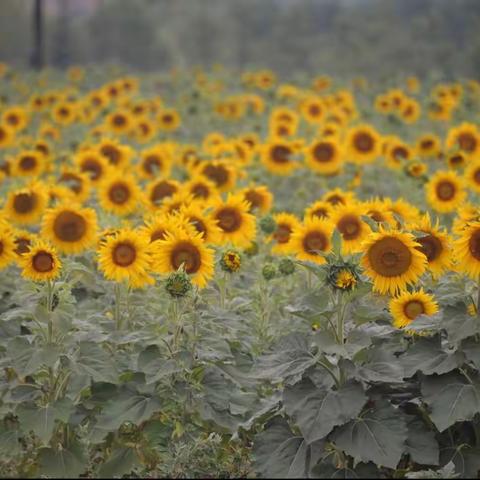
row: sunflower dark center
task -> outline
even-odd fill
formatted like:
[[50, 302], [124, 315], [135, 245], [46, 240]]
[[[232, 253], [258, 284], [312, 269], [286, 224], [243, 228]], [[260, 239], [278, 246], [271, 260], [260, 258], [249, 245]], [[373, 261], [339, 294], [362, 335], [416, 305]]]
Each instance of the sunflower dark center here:
[[480, 184], [480, 168], [479, 168], [474, 171], [473, 178], [475, 182], [475, 183]]
[[399, 276], [407, 272], [411, 265], [412, 259], [412, 255], [408, 247], [399, 239], [392, 237], [384, 237], [372, 245], [369, 250], [367, 255], [372, 268], [376, 273], [385, 277], [392, 277]]
[[436, 187], [436, 190], [437, 196], [440, 200], [444, 201], [448, 201], [452, 199], [455, 195], [456, 189], [454, 184], [453, 184], [449, 181], [440, 181]]
[[166, 232], [164, 229], [160, 228], [159, 228], [152, 232], [150, 236], [150, 241], [153, 242], [159, 240], [164, 240], [166, 236]]
[[286, 224], [278, 224], [277, 227], [276, 231], [274, 232], [273, 237], [276, 241], [278, 243], [282, 244], [287, 243], [290, 239], [290, 237], [292, 230], [290, 226]]
[[421, 247], [417, 247], [419, 251], [421, 251], [427, 258], [428, 262], [434, 261], [441, 253], [443, 249], [441, 241], [436, 237], [430, 234], [423, 237], [415, 239], [419, 244], [420, 242]]
[[247, 201], [251, 204], [251, 208], [252, 210], [256, 208], [261, 208], [264, 202], [264, 197], [259, 193], [254, 190], [249, 190], [245, 193], [245, 197]]
[[85, 219], [80, 215], [72, 211], [63, 211], [58, 214], [52, 227], [56, 237], [65, 242], [75, 242], [80, 240], [85, 234], [87, 230], [87, 224]]
[[319, 143], [314, 147], [313, 151], [313, 155], [316, 161], [320, 163], [328, 163], [333, 159], [334, 155], [334, 148], [331, 144], [323, 142], [324, 143]]
[[353, 142], [356, 149], [361, 152], [364, 153], [370, 152], [373, 148], [374, 144], [374, 141], [370, 134], [369, 134], [365, 132], [358, 132], [354, 137], [354, 142]]
[[404, 310], [404, 314], [411, 320], [415, 319], [418, 316], [424, 313], [425, 311], [423, 303], [417, 300], [411, 300], [405, 304], [403, 310]]
[[470, 238], [469, 243], [469, 250], [471, 254], [476, 260], [480, 261], [480, 229], [477, 229], [472, 235]]
[[323, 232], [315, 231], [307, 233], [303, 240], [303, 247], [306, 252], [310, 254], [318, 254], [319, 251], [324, 251], [328, 244], [328, 240]]
[[190, 218], [189, 216], [189, 221], [194, 227], [197, 231], [198, 233], [202, 233], [206, 236], [207, 230], [205, 224], [201, 219], [197, 217], [191, 216]]
[[144, 160], [143, 165], [143, 169], [149, 174], [154, 174], [154, 173], [162, 168], [162, 162], [161, 158], [157, 155], [152, 154], [147, 156]]
[[272, 160], [276, 163], [282, 164], [287, 163], [290, 161], [291, 150], [287, 147], [282, 145], [275, 145], [271, 150], [271, 156]]
[[32, 155], [25, 155], [23, 156], [22, 156], [19, 163], [20, 163], [20, 168], [25, 171], [28, 171], [34, 169], [37, 164], [36, 158]]
[[113, 145], [103, 145], [100, 150], [102, 155], [106, 157], [109, 161], [111, 164], [115, 165], [119, 163], [121, 158], [121, 154], [119, 150]]
[[171, 255], [171, 262], [172, 266], [176, 269], [180, 268], [183, 265], [186, 273], [191, 274], [196, 272], [200, 269], [201, 265], [201, 255], [197, 247], [188, 242], [184, 241], [177, 244], [173, 249]]
[[131, 265], [135, 262], [137, 255], [135, 247], [129, 243], [120, 243], [113, 248], [112, 256], [113, 262], [117, 265], [121, 267], [127, 267]]
[[122, 115], [118, 115], [118, 114], [113, 117], [113, 124], [118, 127], [121, 127], [125, 126], [127, 122], [125, 117]]
[[88, 158], [82, 162], [81, 169], [82, 172], [84, 172], [88, 173], [91, 179], [95, 180], [99, 179], [102, 174], [103, 170], [101, 165], [100, 164], [96, 159], [92, 158]]
[[108, 193], [109, 198], [113, 203], [121, 205], [127, 202], [130, 198], [131, 194], [130, 190], [126, 184], [119, 182], [111, 186]]
[[458, 144], [461, 149], [468, 152], [472, 152], [476, 149], [477, 145], [477, 140], [475, 136], [473, 134], [469, 133], [463, 133], [458, 136]]
[[213, 181], [218, 187], [222, 186], [228, 181], [229, 175], [227, 169], [221, 165], [212, 165], [210, 164], [205, 167], [203, 171], [206, 177]]
[[34, 209], [36, 202], [36, 195], [32, 193], [19, 193], [14, 196], [13, 203], [13, 207], [16, 212], [21, 214], [25, 214], [30, 212]]
[[160, 202], [164, 199], [171, 196], [176, 193], [177, 187], [167, 181], [161, 181], [155, 185], [155, 186], [152, 190], [150, 197], [151, 201], [156, 204]]
[[344, 198], [338, 195], [335, 194], [330, 196], [325, 200], [332, 205], [336, 205], [340, 204], [344, 206], [345, 202]]
[[7, 114], [6, 121], [9, 125], [16, 126], [20, 123], [20, 120], [17, 114], [12, 113], [8, 115]]
[[222, 209], [216, 214], [216, 218], [218, 222], [219, 227], [225, 232], [230, 233], [237, 231], [241, 227], [242, 223], [242, 217], [240, 213], [237, 209], [227, 207]]
[[324, 218], [328, 218], [328, 213], [326, 209], [324, 208], [318, 208], [311, 212], [311, 216], [316, 217], [321, 219]]
[[427, 140], [423, 140], [421, 143], [421, 148], [425, 150], [429, 150], [430, 149], [434, 146], [434, 142], [432, 140], [428, 139]]
[[392, 151], [392, 156], [397, 160], [402, 160], [407, 158], [408, 156], [408, 150], [404, 147], [400, 146], [396, 146]]
[[194, 197], [201, 198], [208, 198], [210, 193], [208, 187], [204, 185], [199, 183], [199, 184], [194, 185], [192, 189], [191, 188], [191, 192]]
[[15, 246], [16, 244], [15, 252], [19, 255], [21, 255], [28, 252], [30, 249], [31, 242], [28, 238], [20, 237], [19, 237], [14, 240]]
[[54, 260], [52, 256], [49, 252], [44, 251], [40, 251], [33, 256], [32, 263], [33, 269], [38, 272], [43, 273], [49, 272], [53, 270], [54, 266]]
[[361, 230], [361, 225], [359, 219], [354, 215], [344, 215], [340, 220], [337, 225], [337, 227], [341, 234], [343, 239], [348, 240], [352, 240], [357, 238]]
[[72, 173], [65, 173], [59, 178], [59, 182], [68, 184], [67, 185], [69, 189], [70, 188], [74, 193], [79, 194], [82, 190], [82, 179], [76, 175]]

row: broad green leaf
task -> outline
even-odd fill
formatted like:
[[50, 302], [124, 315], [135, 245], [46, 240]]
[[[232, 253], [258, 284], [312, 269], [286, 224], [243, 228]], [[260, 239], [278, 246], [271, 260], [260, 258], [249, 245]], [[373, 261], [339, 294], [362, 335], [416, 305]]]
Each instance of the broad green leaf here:
[[92, 342], [81, 342], [79, 345], [79, 351], [77, 359], [74, 362], [75, 374], [87, 374], [94, 382], [103, 382], [116, 383], [119, 375], [115, 361], [111, 354], [107, 353], [100, 345]]
[[116, 448], [112, 453], [107, 461], [99, 468], [99, 478], [107, 478], [122, 477], [127, 474], [131, 473], [134, 468], [140, 464], [140, 460], [134, 449], [130, 448]]
[[93, 441], [101, 441], [108, 433], [116, 431], [123, 423], [128, 421], [138, 425], [142, 422], [147, 420], [157, 411], [161, 410], [161, 404], [158, 398], [143, 395], [128, 391], [124, 391], [104, 404], [102, 411], [92, 433], [92, 437]]
[[170, 359], [165, 359], [161, 357], [159, 349], [156, 345], [150, 345], [139, 354], [137, 362], [137, 369], [145, 374], [146, 382], [147, 384], [154, 383], [165, 377], [181, 371], [181, 369], [175, 361]]
[[419, 371], [427, 375], [447, 373], [463, 364], [464, 360], [464, 355], [458, 351], [447, 351], [441, 347], [441, 341], [439, 336], [429, 338], [427, 337], [416, 339], [415, 344], [406, 351], [399, 359], [405, 370], [405, 378], [409, 378]]
[[408, 437], [406, 443], [406, 450], [410, 455], [411, 459], [416, 463], [426, 465], [439, 465], [439, 446], [434, 431], [428, 429], [424, 422], [415, 417], [411, 417], [408, 423]]
[[286, 337], [283, 337], [275, 348], [273, 352], [267, 354], [260, 358], [255, 368], [254, 374], [256, 378], [263, 379], [267, 379], [272, 382], [277, 382], [294, 383], [299, 380], [304, 372], [316, 362], [314, 356], [310, 353], [308, 342], [304, 336], [297, 334], [293, 334]]
[[458, 477], [463, 478], [477, 478], [480, 470], [480, 448], [476, 447], [472, 447], [466, 444], [442, 449], [441, 460], [443, 464], [453, 462]]
[[395, 469], [405, 449], [405, 443], [408, 431], [405, 418], [402, 413], [387, 402], [378, 400], [372, 408], [343, 426], [339, 427], [333, 432], [331, 439], [336, 445], [358, 462], [372, 462], [380, 466]]
[[53, 403], [39, 407], [35, 405], [21, 405], [17, 410], [17, 414], [19, 418], [22, 429], [25, 432], [33, 431], [41, 440], [44, 444], [48, 443], [52, 435], [55, 425], [55, 420], [60, 420], [67, 423], [74, 408], [74, 404], [66, 398]]
[[480, 385], [477, 378], [473, 378], [474, 384], [470, 383], [466, 378], [458, 373], [452, 372], [444, 375], [426, 377], [422, 382], [421, 389], [424, 400], [429, 406], [431, 410], [430, 417], [440, 432], [444, 430], [458, 421], [471, 420], [475, 414], [480, 412], [480, 398], [479, 391]]
[[367, 399], [359, 383], [349, 383], [336, 390], [317, 387], [308, 379], [304, 379], [301, 383], [286, 388], [284, 395], [285, 408], [287, 413], [298, 426], [308, 444], [321, 439], [328, 435], [335, 426], [342, 425], [358, 415], [361, 411]]
[[53, 478], [77, 478], [86, 470], [88, 463], [84, 454], [84, 453], [79, 445], [71, 445], [66, 449], [55, 450], [52, 448], [41, 448], [38, 454], [39, 470], [38, 474]]
[[403, 381], [404, 371], [402, 365], [398, 360], [391, 352], [387, 351], [387, 346], [382, 345], [374, 348], [367, 351], [368, 360], [362, 366], [358, 367], [356, 377], [368, 382], [400, 383]]
[[323, 451], [323, 442], [316, 442], [309, 447], [302, 437], [294, 436], [285, 420], [280, 417], [275, 417], [272, 421], [267, 424], [264, 431], [255, 437], [253, 454], [255, 469], [262, 477], [269, 478], [305, 478], [310, 470], [312, 463], [312, 458], [319, 452]]
[[352, 468], [345, 466], [338, 468], [333, 462], [331, 456], [325, 458], [312, 468], [309, 478], [316, 478], [323, 479], [327, 478], [338, 479], [364, 479], [381, 478], [378, 468], [372, 463], [364, 464], [366, 463], [358, 463]]

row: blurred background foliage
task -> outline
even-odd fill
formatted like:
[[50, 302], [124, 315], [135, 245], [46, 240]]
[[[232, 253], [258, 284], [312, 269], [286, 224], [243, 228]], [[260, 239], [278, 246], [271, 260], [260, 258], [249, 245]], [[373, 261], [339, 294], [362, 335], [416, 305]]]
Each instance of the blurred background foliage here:
[[[73, 64], [120, 63], [142, 70], [165, 70], [174, 67], [184, 68], [196, 65], [209, 66], [218, 63], [234, 69], [273, 68], [287, 78], [296, 72], [325, 73], [336, 75], [364, 75], [376, 78], [398, 74], [412, 73], [421, 76], [433, 72], [446, 79], [462, 76], [480, 77], [480, 0], [44, 0], [46, 64], [61, 67]], [[32, 47], [32, 18], [33, 0], [0, 0], [0, 60], [20, 66], [27, 66]]]

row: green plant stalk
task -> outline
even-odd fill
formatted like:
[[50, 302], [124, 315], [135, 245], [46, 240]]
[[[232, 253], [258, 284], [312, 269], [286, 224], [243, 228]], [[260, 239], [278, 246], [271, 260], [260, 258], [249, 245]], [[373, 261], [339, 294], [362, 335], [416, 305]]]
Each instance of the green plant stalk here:
[[54, 284], [52, 280], [47, 280], [47, 310], [48, 314], [47, 337], [47, 343], [49, 344], [53, 343], [53, 338], [54, 334], [53, 329], [53, 317], [52, 319], [53, 304]]
[[119, 283], [115, 283], [114, 290], [115, 301], [114, 312], [114, 317], [116, 328], [117, 330], [121, 330], [122, 325], [121, 310], [121, 284]]
[[178, 344], [183, 326], [182, 319], [182, 315], [180, 309], [179, 300], [176, 298], [172, 300], [171, 309], [171, 319], [173, 326], [174, 324], [175, 331], [173, 339], [173, 347], [174, 351], [178, 351]]
[[225, 304], [227, 291], [226, 284], [227, 279], [227, 275], [225, 272], [224, 275], [223, 273], [218, 281], [219, 291], [220, 296], [219, 298], [220, 302], [220, 306], [223, 310], [225, 308]]

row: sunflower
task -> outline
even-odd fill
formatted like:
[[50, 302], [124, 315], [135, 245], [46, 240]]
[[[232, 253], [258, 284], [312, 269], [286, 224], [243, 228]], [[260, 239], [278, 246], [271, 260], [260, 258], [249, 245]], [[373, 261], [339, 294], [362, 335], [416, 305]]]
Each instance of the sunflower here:
[[322, 197], [321, 200], [325, 201], [335, 207], [339, 205], [346, 205], [351, 203], [355, 200], [355, 196], [354, 192], [344, 191], [339, 188], [326, 192]]
[[6, 109], [2, 114], [1, 121], [8, 126], [13, 130], [17, 132], [24, 130], [28, 125], [29, 119], [27, 112], [23, 107], [19, 106], [13, 106]]
[[221, 160], [211, 160], [213, 161], [201, 162], [194, 172], [194, 175], [202, 175], [204, 176], [214, 183], [219, 192], [224, 192], [232, 190], [237, 180], [238, 174], [237, 170], [233, 165]]
[[98, 195], [100, 206], [106, 211], [111, 212], [117, 215], [124, 216], [131, 214], [136, 210], [141, 200], [141, 191], [133, 176], [118, 173], [113, 175], [109, 175], [98, 187]]
[[74, 158], [74, 162], [81, 172], [89, 176], [91, 184], [97, 184], [102, 180], [109, 170], [110, 166], [105, 157], [101, 156], [97, 150], [90, 148], [88, 148], [75, 154]]
[[180, 191], [180, 185], [177, 181], [169, 179], [162, 179], [152, 182], [147, 185], [147, 189], [146, 198], [150, 209], [153, 210], [157, 209], [166, 199], [171, 197]]
[[131, 133], [133, 137], [137, 142], [142, 143], [147, 143], [154, 139], [157, 133], [157, 126], [153, 121], [148, 118], [143, 117], [136, 120]]
[[403, 141], [396, 137], [387, 142], [385, 149], [386, 164], [391, 168], [396, 169], [401, 168], [405, 162], [410, 160], [413, 156], [413, 149]]
[[458, 148], [470, 157], [474, 157], [480, 153], [480, 134], [476, 125], [469, 123], [462, 123], [462, 124], [449, 130], [445, 144], [448, 149], [453, 149]]
[[98, 151], [110, 164], [119, 168], [127, 167], [135, 153], [132, 148], [126, 145], [123, 145], [114, 140], [108, 139], [103, 139], [96, 147]]
[[22, 254], [19, 260], [19, 264], [22, 269], [22, 277], [36, 281], [40, 281], [53, 280], [59, 276], [62, 265], [55, 249], [45, 241], [39, 239], [35, 242], [31, 244], [26, 252]]
[[474, 280], [478, 281], [480, 278], [480, 222], [477, 216], [477, 220], [469, 223], [465, 223], [463, 230], [459, 234], [459, 238], [454, 243], [454, 255], [458, 263], [457, 267], [459, 271], [464, 273], [471, 277]]
[[393, 108], [393, 107], [392, 103], [388, 95], [385, 94], [381, 94], [376, 97], [374, 103], [374, 107], [376, 111], [382, 114], [388, 114], [392, 112]]
[[358, 252], [362, 250], [362, 243], [371, 232], [371, 228], [361, 218], [362, 215], [366, 214], [366, 209], [360, 204], [351, 204], [349, 205], [337, 207], [333, 212], [330, 218], [331, 222], [340, 233], [342, 237], [342, 254], [348, 254]]
[[451, 242], [447, 233], [440, 229], [438, 218], [435, 224], [432, 224], [429, 214], [427, 213], [417, 222], [408, 227], [415, 232], [416, 240], [421, 246], [417, 248], [426, 256], [428, 264], [427, 268], [431, 271], [434, 278], [438, 278], [447, 270], [452, 268]]
[[420, 105], [415, 99], [407, 98], [403, 103], [398, 113], [399, 117], [405, 122], [403, 123], [411, 124], [415, 123], [419, 118], [421, 114], [421, 109]]
[[354, 127], [348, 130], [345, 143], [348, 157], [352, 162], [360, 164], [371, 163], [381, 154], [381, 137], [373, 127], [365, 124]]
[[316, 218], [307, 218], [299, 227], [295, 229], [291, 235], [291, 252], [296, 254], [297, 258], [301, 260], [310, 261], [320, 264], [327, 262], [322, 254], [328, 253], [331, 249], [331, 238], [334, 226], [330, 221]]
[[240, 192], [243, 196], [246, 201], [250, 203], [250, 210], [252, 213], [256, 210], [264, 214], [271, 210], [273, 199], [273, 195], [270, 191], [267, 186], [261, 185], [257, 186], [253, 185], [244, 189]]
[[389, 310], [394, 319], [393, 323], [396, 328], [403, 328], [409, 325], [420, 315], [432, 315], [438, 312], [438, 306], [433, 296], [424, 292], [423, 289], [412, 292], [404, 292], [389, 301]]
[[309, 123], [313, 124], [320, 123], [324, 118], [326, 111], [326, 107], [323, 100], [319, 97], [315, 96], [309, 96], [303, 100], [300, 105], [300, 111], [304, 119]]
[[146, 237], [131, 229], [122, 229], [112, 235], [107, 236], [105, 240], [100, 246], [98, 250], [98, 262], [99, 268], [107, 279], [117, 282], [121, 282], [126, 281], [132, 288], [140, 288], [145, 286], [154, 284], [154, 279], [149, 275], [152, 261], [150, 245]]
[[3, 226], [0, 226], [0, 270], [5, 268], [16, 259], [15, 249], [15, 245], [12, 233], [10, 229]]
[[116, 111], [111, 113], [106, 117], [105, 124], [106, 129], [111, 132], [117, 135], [124, 135], [128, 133], [133, 127], [134, 121], [130, 112], [126, 111]]
[[213, 218], [211, 213], [207, 213], [200, 205], [193, 203], [189, 205], [183, 205], [178, 212], [176, 216], [177, 221], [180, 225], [187, 223], [193, 227], [193, 231], [197, 234], [200, 234], [205, 243], [210, 244], [217, 244], [220, 242], [221, 234], [222, 233], [216, 222]]
[[174, 272], [183, 267], [185, 273], [191, 276], [192, 282], [200, 288], [205, 287], [214, 274], [214, 251], [206, 246], [202, 238], [201, 234], [190, 235], [183, 230], [175, 230], [171, 233], [168, 233], [165, 239], [156, 243], [153, 252], [153, 267], [156, 272], [163, 274]]
[[34, 182], [18, 190], [13, 190], [8, 193], [6, 203], [4, 207], [4, 211], [8, 219], [15, 223], [22, 225], [28, 225], [35, 224], [40, 218], [48, 204], [48, 195], [44, 185]]
[[185, 216], [158, 214], [156, 214], [151, 214], [146, 217], [144, 221], [144, 226], [140, 227], [139, 232], [147, 238], [150, 243], [165, 239], [167, 234], [172, 232], [176, 229], [181, 229], [186, 231], [193, 236], [197, 231]]
[[314, 218], [325, 219], [330, 218], [334, 210], [334, 206], [330, 203], [323, 200], [319, 200], [314, 202], [307, 207], [304, 212], [304, 218]]
[[452, 152], [447, 155], [446, 158], [446, 162], [449, 168], [453, 170], [456, 169], [463, 169], [467, 164], [468, 158], [469, 158], [464, 152], [460, 151], [455, 151], [457, 152]]
[[464, 178], [469, 188], [475, 192], [480, 194], [480, 159], [477, 159], [471, 163], [466, 169], [464, 174]]
[[366, 215], [378, 224], [384, 223], [393, 227], [396, 225], [396, 221], [393, 215], [392, 211], [389, 211], [384, 201], [375, 198], [362, 203], [365, 209]]
[[380, 228], [379, 232], [373, 232], [362, 245], [364, 252], [361, 262], [366, 275], [373, 280], [373, 289], [383, 294], [389, 293], [393, 295], [406, 289], [407, 285], [416, 283], [425, 270], [427, 263], [427, 257], [418, 249], [422, 246], [417, 242], [412, 234], [393, 230], [388, 231]]
[[405, 167], [405, 172], [411, 177], [417, 178], [424, 177], [428, 171], [428, 167], [425, 163], [417, 161], [413, 161], [408, 163]]
[[60, 251], [67, 254], [71, 253], [73, 254], [80, 253], [87, 249], [95, 243], [97, 231], [97, 218], [95, 210], [88, 208], [84, 208], [74, 205], [59, 204], [53, 208], [47, 210], [43, 217], [41, 232], [42, 237], [48, 240]]
[[170, 173], [172, 161], [171, 155], [169, 149], [164, 148], [161, 144], [144, 150], [140, 154], [140, 161], [138, 167], [138, 171], [141, 178], [152, 179], [158, 177], [168, 177]]
[[68, 102], [60, 102], [55, 105], [52, 110], [52, 118], [54, 122], [60, 125], [65, 126], [71, 125], [76, 120], [77, 114], [77, 106], [72, 103]]
[[15, 131], [6, 125], [4, 124], [0, 124], [0, 149], [6, 148], [12, 145], [14, 141], [15, 137]]
[[163, 109], [159, 114], [157, 118], [159, 129], [170, 132], [177, 130], [181, 124], [181, 118], [179, 114], [176, 110], [170, 109]]
[[221, 244], [230, 243], [235, 246], [240, 247], [248, 247], [256, 235], [256, 224], [255, 217], [249, 213], [250, 204], [242, 198], [244, 196], [229, 194], [226, 201], [218, 200], [212, 203], [213, 209], [212, 216], [221, 230], [220, 241]]
[[260, 147], [261, 159], [263, 164], [269, 172], [279, 175], [288, 175], [299, 166], [299, 162], [295, 161], [293, 157], [295, 154], [294, 149], [290, 142], [282, 141], [284, 140], [275, 139]]
[[[162, 205], [158, 209], [158, 213], [171, 214], [175, 214], [179, 212], [181, 208], [185, 206], [189, 206], [193, 203], [195, 203], [194, 197], [181, 189], [180, 191], [167, 198], [163, 200]], [[204, 202], [198, 202], [200, 204]]]
[[215, 183], [210, 180], [202, 175], [194, 175], [190, 180], [186, 182], [182, 185], [182, 189], [186, 192], [193, 196], [194, 200], [206, 202], [219, 198], [219, 193], [216, 187]]
[[427, 133], [421, 136], [417, 139], [415, 148], [418, 155], [425, 158], [438, 156], [441, 151], [441, 143], [440, 138], [436, 135]]
[[273, 215], [273, 219], [275, 220], [276, 228], [272, 235], [266, 239], [268, 241], [272, 241], [274, 244], [272, 248], [272, 253], [280, 255], [288, 254], [292, 252], [291, 237], [292, 233], [299, 228], [300, 228], [301, 224], [300, 220], [294, 215], [286, 212], [281, 212]]
[[64, 186], [71, 191], [76, 202], [81, 203], [87, 200], [90, 194], [91, 187], [89, 177], [85, 174], [81, 172], [71, 169], [63, 169], [62, 174], [56, 179], [56, 184], [60, 186]]
[[320, 140], [315, 141], [306, 149], [305, 156], [307, 165], [315, 172], [325, 175], [333, 175], [338, 174], [342, 167], [343, 161], [342, 151], [338, 142], [334, 138], [330, 139]]
[[442, 213], [447, 213], [456, 210], [465, 200], [467, 196], [463, 179], [457, 175], [454, 171], [438, 171], [430, 178], [429, 182], [425, 185], [427, 203], [436, 211]]
[[12, 172], [11, 172], [13, 176], [31, 176], [38, 177], [45, 169], [45, 159], [41, 153], [35, 150], [26, 150], [19, 153], [14, 159], [12, 165]]

